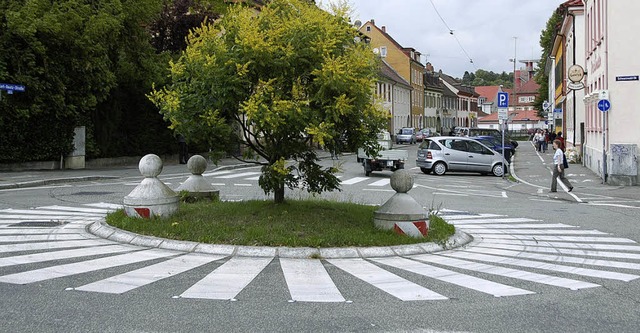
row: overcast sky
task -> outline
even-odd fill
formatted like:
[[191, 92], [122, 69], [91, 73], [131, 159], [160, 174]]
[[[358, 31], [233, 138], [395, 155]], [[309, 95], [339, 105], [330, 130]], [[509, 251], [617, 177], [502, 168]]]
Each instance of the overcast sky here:
[[[525, 59], [539, 59], [541, 52], [539, 41], [541, 33], [552, 14], [564, 0], [368, 0], [347, 0], [353, 9], [352, 22], [359, 20], [363, 23], [373, 19], [378, 27], [386, 26], [386, 32], [404, 47], [412, 47], [423, 54], [422, 63], [431, 62], [436, 70], [440, 70], [452, 76], [461, 78], [465, 71], [474, 72], [479, 69], [500, 73], [513, 71], [513, 63], [509, 61], [515, 57], [519, 61]], [[322, 0], [321, 3], [334, 2], [340, 0]], [[518, 61], [518, 67], [523, 65]]]

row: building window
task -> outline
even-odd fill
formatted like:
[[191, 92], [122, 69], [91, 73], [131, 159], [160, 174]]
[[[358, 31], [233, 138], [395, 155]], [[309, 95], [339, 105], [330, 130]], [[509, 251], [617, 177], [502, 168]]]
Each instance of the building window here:
[[383, 58], [387, 56], [387, 50], [386, 46], [381, 46], [380, 49], [380, 53]]

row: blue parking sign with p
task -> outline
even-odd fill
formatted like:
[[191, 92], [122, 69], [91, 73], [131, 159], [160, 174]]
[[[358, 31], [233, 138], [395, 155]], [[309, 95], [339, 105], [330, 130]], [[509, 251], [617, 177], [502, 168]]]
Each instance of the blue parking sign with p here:
[[508, 93], [504, 92], [498, 92], [497, 99], [498, 99], [498, 103], [497, 104], [498, 108], [507, 108], [508, 106], [509, 97]]

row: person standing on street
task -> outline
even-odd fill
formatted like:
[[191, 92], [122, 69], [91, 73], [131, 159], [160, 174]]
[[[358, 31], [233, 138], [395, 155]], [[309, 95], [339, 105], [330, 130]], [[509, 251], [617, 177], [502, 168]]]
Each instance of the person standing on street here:
[[568, 187], [568, 192], [572, 192], [573, 187], [569, 181], [564, 174], [564, 165], [563, 163], [564, 153], [560, 147], [562, 141], [557, 139], [553, 141], [553, 148], [555, 152], [553, 158], [553, 170], [551, 187], [550, 192], [557, 192], [557, 178], [559, 177], [562, 182]]
[[186, 140], [183, 135], [179, 134], [178, 133], [177, 138], [179, 146], [179, 163], [182, 164], [187, 164], [188, 157], [188, 153]]

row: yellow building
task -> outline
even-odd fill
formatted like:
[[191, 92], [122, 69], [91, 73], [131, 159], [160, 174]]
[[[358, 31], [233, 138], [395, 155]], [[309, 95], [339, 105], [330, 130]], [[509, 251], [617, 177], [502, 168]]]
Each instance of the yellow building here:
[[401, 76], [410, 84], [412, 88], [410, 97], [411, 113], [406, 125], [408, 127], [418, 128], [424, 126], [420, 123], [423, 118], [425, 109], [424, 104], [424, 89], [423, 74], [425, 71], [425, 67], [420, 61], [420, 53], [414, 49], [403, 47], [398, 43], [387, 33], [385, 25], [379, 28], [375, 25], [374, 19], [363, 24], [360, 28], [360, 32], [370, 38], [370, 44], [376, 53]]

